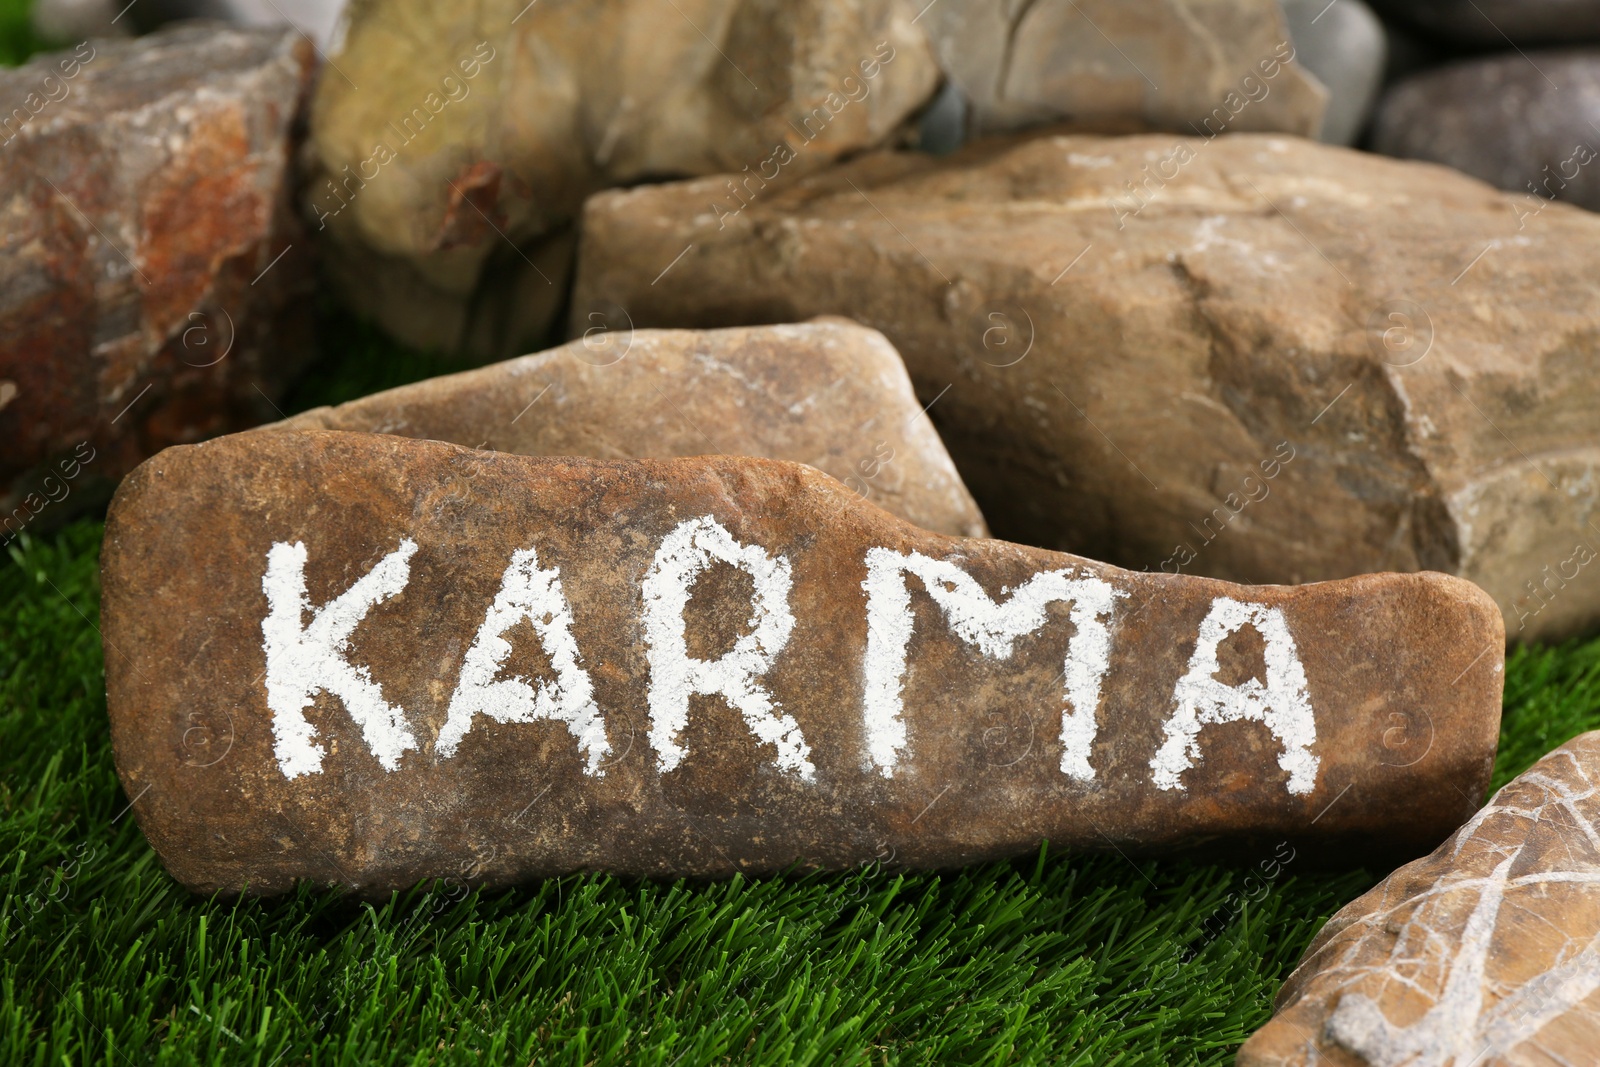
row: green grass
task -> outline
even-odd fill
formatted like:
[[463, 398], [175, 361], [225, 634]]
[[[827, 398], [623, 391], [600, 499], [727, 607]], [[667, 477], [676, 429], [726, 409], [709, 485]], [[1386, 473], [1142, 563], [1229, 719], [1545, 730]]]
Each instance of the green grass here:
[[[489, 895], [438, 882], [375, 907], [312, 888], [270, 901], [193, 898], [165, 874], [131, 817], [114, 772], [107, 729], [97, 617], [99, 522], [83, 519], [56, 533], [19, 537], [0, 557], [0, 965], [0, 1065], [253, 1064], [511, 1064], [894, 1063], [1227, 1064], [1243, 1039], [1269, 1016], [1272, 995], [1324, 918], [1375, 880], [1372, 872], [1314, 870], [1313, 857], [1275, 850], [1249, 866], [1044, 855], [939, 876], [868, 869], [845, 875], [664, 885], [586, 875]], [[1600, 640], [1512, 655], [1497, 786], [1567, 737], [1600, 726]], [[342, 400], [460, 366], [440, 357], [397, 349], [367, 327], [330, 312], [322, 325], [325, 359], [288, 398], [288, 410]], [[0, 0], [0, 62], [17, 61], [34, 45], [17, 0]]]

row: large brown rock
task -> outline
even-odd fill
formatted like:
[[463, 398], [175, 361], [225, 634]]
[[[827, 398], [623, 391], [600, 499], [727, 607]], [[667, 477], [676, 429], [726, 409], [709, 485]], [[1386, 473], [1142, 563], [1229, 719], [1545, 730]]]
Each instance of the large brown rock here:
[[837, 478], [864, 498], [924, 529], [959, 536], [987, 536], [983, 519], [915, 395], [898, 355], [880, 333], [841, 319], [822, 319], [800, 324], [707, 331], [647, 330], [591, 333], [558, 349], [375, 394], [334, 408], [317, 408], [266, 428], [381, 432], [533, 456], [586, 456], [609, 459], [658, 458], [723, 453], [805, 462]]
[[1188, 576], [1140, 574], [1035, 548], [929, 534], [886, 514], [806, 465], [728, 456], [630, 462], [524, 457], [378, 434], [287, 432], [239, 435], [165, 451], [125, 479], [111, 508], [102, 562], [108, 701], [117, 768], [142, 826], [171, 873], [190, 888], [274, 892], [303, 877], [376, 893], [445, 874], [496, 885], [588, 868], [651, 875], [715, 875], [884, 860], [934, 868], [1029, 852], [1040, 843], [1144, 850], [1289, 838], [1372, 853], [1430, 848], [1476, 807], [1496, 749], [1504, 636], [1497, 610], [1475, 586], [1441, 575], [1382, 575], [1302, 588], [1246, 588]]
[[1593, 1063], [1600, 1054], [1600, 755], [1600, 731], [1562, 746], [1503, 789], [1436, 852], [1403, 867], [1329, 920], [1278, 997], [1278, 1015], [1246, 1043], [1237, 1058], [1241, 1067], [1282, 1067], [1317, 1064], [1327, 1067], [1483, 1067]]
[[316, 171], [304, 194], [308, 214], [331, 236], [329, 259], [350, 300], [411, 342], [509, 355], [526, 350], [558, 312], [570, 259], [570, 238], [562, 236], [585, 196], [597, 189], [648, 178], [731, 172], [722, 194], [732, 212], [772, 183], [882, 141], [930, 96], [939, 77], [911, 0], [590, 0], [581, 4], [493, 0], [466, 8], [424, 0], [372, 0], [352, 8], [345, 46], [319, 86], [312, 129]]
[[925, 7], [917, 22], [926, 29], [943, 70], [969, 101], [968, 124], [973, 133], [984, 134], [1054, 121], [1127, 129], [1169, 129], [1187, 133], [1210, 121], [1212, 130], [1279, 131], [1316, 136], [1326, 104], [1326, 93], [1319, 81], [1294, 61], [1296, 50], [1278, 0], [939, 0]]
[[292, 32], [191, 25], [131, 41], [95, 40], [0, 73], [0, 99], [15, 105], [0, 124], [0, 441], [0, 541], [94, 482], [106, 485], [160, 448], [273, 418], [273, 397], [310, 352], [310, 246], [291, 204], [290, 165], [315, 58], [309, 45]]
[[956, 463], [997, 535], [1143, 567], [1261, 582], [1301, 582], [1385, 570], [1441, 569], [1471, 579], [1493, 594], [1516, 638], [1557, 636], [1600, 620], [1600, 574], [1586, 568], [1600, 550], [1600, 326], [1592, 286], [1600, 267], [1600, 218], [1556, 203], [1520, 224], [1514, 199], [1442, 168], [1385, 159], [1284, 136], [1198, 138], [1054, 136], [976, 146], [941, 162], [916, 154], [877, 154], [803, 181], [718, 226], [705, 210], [717, 178], [596, 195], [587, 206], [573, 318], [620, 304], [638, 325], [713, 326], [842, 314], [883, 331], [899, 350]]

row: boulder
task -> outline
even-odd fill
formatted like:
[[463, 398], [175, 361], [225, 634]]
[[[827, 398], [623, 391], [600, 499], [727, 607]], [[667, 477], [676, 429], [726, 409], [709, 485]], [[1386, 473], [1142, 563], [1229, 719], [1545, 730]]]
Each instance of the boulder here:
[[1304, 839], [1322, 850], [1418, 854], [1460, 824], [1481, 799], [1498, 739], [1504, 634], [1496, 607], [1472, 585], [1443, 575], [1381, 575], [1301, 588], [1247, 588], [1190, 576], [1136, 573], [1036, 548], [930, 534], [864, 502], [836, 481], [805, 465], [727, 456], [625, 461], [518, 456], [379, 434], [284, 430], [167, 449], [124, 480], [110, 512], [102, 561], [108, 704], [117, 770], [141, 825], [168, 870], [191, 890], [272, 893], [305, 878], [375, 895], [442, 875], [495, 886], [587, 869], [676, 878], [882, 862], [934, 869], [1038, 851], [1040, 843], [1130, 851]]
[[1170, 129], [1187, 133], [1204, 123], [1230, 97], [1250, 100], [1250, 107], [1228, 117], [1230, 129], [1316, 135], [1326, 97], [1320, 84], [1293, 61], [1296, 50], [1277, 0], [937, 0], [918, 15], [943, 70], [969, 103], [967, 117], [970, 133], [981, 135], [1067, 119], [1080, 126], [1122, 130]]
[[597, 189], [653, 178], [728, 172], [721, 197], [733, 214], [778, 182], [889, 138], [931, 95], [939, 77], [909, 0], [681, 0], [530, 4], [523, 0], [495, 0], [466, 9], [419, 0], [376, 0], [352, 8], [343, 51], [333, 56], [317, 93], [313, 126], [314, 170], [303, 201], [314, 228], [327, 231], [333, 275], [354, 304], [410, 343], [508, 356], [539, 340], [559, 310], [570, 265], [570, 236], [562, 236], [585, 196]]
[[1387, 35], [1383, 24], [1362, 0], [1283, 0], [1283, 7], [1299, 62], [1316, 77], [1328, 91], [1328, 104], [1318, 138], [1327, 144], [1353, 145], [1365, 129], [1382, 82], [1387, 62]]
[[899, 356], [880, 333], [841, 319], [820, 319], [801, 324], [705, 331], [588, 329], [584, 337], [554, 350], [402, 387], [330, 408], [318, 408], [264, 428], [341, 430], [395, 434], [531, 456], [588, 456], [608, 459], [661, 458], [721, 453], [805, 462], [837, 478], [860, 496], [926, 530], [959, 536], [987, 536], [982, 517], [917, 399]]
[[1507, 786], [1433, 854], [1404, 866], [1328, 921], [1279, 995], [1276, 1017], [1246, 1043], [1238, 1057], [1240, 1067], [1439, 1065], [1483, 1066], [1592, 1063], [1600, 1046], [1600, 835], [1600, 731], [1564, 744]]
[[1526, 45], [1600, 40], [1600, 0], [1379, 0], [1383, 11], [1429, 32], [1462, 44], [1503, 48], [1509, 45]]
[[1600, 208], [1600, 108], [1600, 48], [1485, 57], [1463, 61], [1408, 77], [1387, 91], [1377, 114], [1372, 148], [1382, 154], [1445, 164], [1518, 195], [1515, 208], [1521, 221], [1532, 220], [1552, 199], [1570, 202], [1592, 210]]
[[1600, 621], [1600, 425], [1600, 324], [1591, 281], [1600, 271], [1600, 218], [1554, 203], [1519, 230], [1518, 199], [1446, 170], [1273, 135], [1224, 135], [1213, 139], [1044, 135], [972, 145], [939, 161], [916, 153], [878, 153], [800, 182], [719, 225], [711, 209], [720, 178], [599, 194], [586, 206], [573, 323], [596, 308], [625, 307], [637, 325], [709, 327], [841, 314], [881, 330], [900, 352], [961, 473], [998, 536], [1153, 570], [1177, 570], [1248, 582], [1305, 582], [1376, 571], [1442, 570], [1471, 579], [1493, 594], [1518, 640], [1567, 634]]
[[92, 497], [155, 450], [274, 418], [273, 399], [310, 353], [311, 246], [291, 205], [291, 161], [315, 59], [298, 34], [193, 24], [140, 39], [89, 41], [0, 72], [0, 97], [15, 106], [0, 118], [0, 235], [0, 540], [7, 540], [45, 514], [62, 515], [69, 497]]

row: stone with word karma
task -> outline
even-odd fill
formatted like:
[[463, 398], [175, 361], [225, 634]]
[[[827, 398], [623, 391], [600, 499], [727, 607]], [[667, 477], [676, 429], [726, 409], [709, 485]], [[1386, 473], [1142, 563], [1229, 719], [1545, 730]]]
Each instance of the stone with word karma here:
[[1600, 218], [1556, 203], [1519, 222], [1520, 200], [1446, 170], [1283, 137], [1245, 134], [1208, 138], [1057, 136], [974, 144], [945, 159], [881, 152], [801, 181], [718, 226], [705, 211], [719, 190], [711, 178], [596, 195], [586, 207], [573, 322], [597, 309], [624, 306], [638, 326], [712, 326], [841, 314], [881, 330], [899, 351], [948, 448], [997, 536], [1141, 567], [1255, 582], [1300, 582], [1378, 571], [1444, 570], [1471, 579], [1494, 595], [1516, 639], [1559, 635], [1600, 621], [1600, 320], [1592, 281], [1600, 272]]
[[117, 478], [161, 448], [274, 418], [272, 399], [310, 351], [310, 248], [290, 203], [290, 164], [296, 148], [295, 129], [314, 69], [313, 50], [294, 33], [192, 25], [134, 40], [95, 39], [0, 73], [0, 177], [5, 219], [0, 260], [0, 542], [77, 499], [107, 494]]
[[1242, 1048], [1239, 1067], [1286, 1067], [1319, 1064], [1329, 1067], [1420, 1067], [1593, 1064], [1600, 1053], [1600, 794], [1600, 732], [1591, 732], [1563, 745], [1504, 788], [1431, 856], [1407, 864], [1330, 919], [1278, 996], [1278, 1014]]
[[1529, 57], [1513, 53], [1458, 62], [1408, 77], [1387, 92], [1376, 117], [1373, 148], [1383, 154], [1445, 164], [1516, 194], [1515, 209], [1519, 218], [1534, 219], [1549, 200], [1567, 201], [1592, 210], [1600, 207], [1600, 66], [1600, 47], [1581, 50], [1536, 53], [1530, 66]]
[[961, 536], [987, 536], [986, 526], [930, 422], [921, 409], [898, 355], [881, 334], [842, 319], [820, 319], [800, 324], [704, 331], [646, 330], [618, 333], [596, 331], [557, 349], [380, 393], [333, 408], [319, 408], [265, 428], [382, 432], [526, 455], [570, 455], [611, 459], [656, 458], [721, 453], [805, 462], [835, 477], [861, 496], [926, 530]]
[[1327, 96], [1318, 80], [1293, 61], [1296, 50], [1278, 0], [1035, 0], [1025, 3], [1001, 3], [994, 0], [940, 0], [925, 7], [917, 22], [927, 31], [943, 70], [969, 101], [968, 124], [973, 133], [984, 134], [1061, 120], [1114, 133], [1155, 128], [1188, 132], [1212, 116], [1212, 109], [1254, 97], [1233, 125], [1235, 129], [1317, 135]]
[[723, 456], [627, 461], [518, 456], [379, 434], [285, 430], [168, 449], [131, 474], [112, 503], [102, 561], [108, 702], [117, 770], [147, 836], [173, 876], [192, 889], [276, 892], [303, 878], [376, 894], [439, 875], [498, 885], [580, 870], [691, 877], [882, 862], [937, 868], [1032, 852], [1041, 843], [1132, 851], [1297, 839], [1322, 848], [1417, 853], [1436, 844], [1474, 810], [1487, 782], [1498, 732], [1504, 637], [1499, 611], [1474, 585], [1441, 574], [1379, 575], [1303, 587], [1244, 587], [1185, 575], [1141, 574], [1037, 548], [930, 534], [865, 503], [835, 480], [803, 464]]
[[570, 225], [584, 197], [597, 189], [667, 176], [720, 173], [726, 212], [765, 194], [766, 186], [884, 140], [933, 94], [939, 75], [910, 0], [589, 0], [580, 4], [494, 0], [467, 6], [425, 0], [376, 0], [353, 7], [345, 46], [319, 84], [313, 126], [314, 168], [303, 201], [314, 228], [328, 230], [330, 264], [347, 297], [398, 336], [414, 343], [507, 356], [529, 351], [560, 312], [571, 255]]

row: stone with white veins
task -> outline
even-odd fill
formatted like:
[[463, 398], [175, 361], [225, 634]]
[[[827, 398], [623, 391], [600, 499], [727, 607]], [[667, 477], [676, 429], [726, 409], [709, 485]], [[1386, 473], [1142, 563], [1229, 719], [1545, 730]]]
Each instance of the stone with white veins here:
[[626, 462], [519, 456], [377, 434], [291, 431], [244, 434], [162, 452], [125, 480], [109, 515], [103, 566], [108, 702], [117, 768], [143, 828], [172, 874], [194, 890], [277, 892], [304, 878], [377, 894], [440, 875], [499, 885], [584, 869], [667, 876], [846, 867], [887, 856], [913, 867], [943, 867], [1033, 852], [1041, 844], [1145, 851], [1296, 839], [1323, 849], [1413, 854], [1436, 843], [1469, 813], [1487, 780], [1498, 732], [1503, 636], [1499, 613], [1475, 586], [1440, 574], [1377, 575], [1306, 587], [1242, 587], [1208, 579], [1137, 573], [1039, 548], [932, 534], [886, 514], [807, 465], [721, 456]]
[[1593, 1063], [1600, 1043], [1600, 732], [1591, 732], [1563, 745], [1505, 787], [1433, 854], [1403, 867], [1330, 919], [1278, 996], [1278, 1014], [1243, 1047], [1239, 1067], [1359, 1067], [1447, 1067]]

